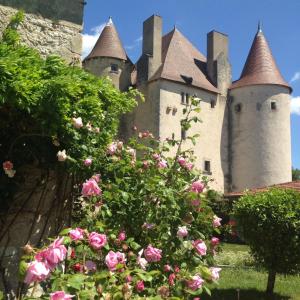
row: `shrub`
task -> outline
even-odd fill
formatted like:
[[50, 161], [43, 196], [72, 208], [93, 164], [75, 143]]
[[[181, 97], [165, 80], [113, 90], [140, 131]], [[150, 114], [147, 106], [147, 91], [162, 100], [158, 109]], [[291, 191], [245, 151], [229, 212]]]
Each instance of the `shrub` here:
[[244, 239], [249, 245], [255, 260], [268, 270], [269, 274], [268, 279], [267, 293], [272, 295], [275, 282], [276, 273], [290, 274], [299, 272], [300, 266], [300, 194], [292, 190], [272, 189], [265, 192], [254, 194], [249, 193], [244, 196], [234, 204], [234, 214], [237, 221], [240, 233]]

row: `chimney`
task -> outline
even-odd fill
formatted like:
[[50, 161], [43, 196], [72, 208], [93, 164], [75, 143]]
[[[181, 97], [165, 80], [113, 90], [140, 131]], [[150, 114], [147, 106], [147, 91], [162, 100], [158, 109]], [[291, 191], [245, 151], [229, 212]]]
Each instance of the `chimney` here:
[[162, 17], [155, 15], [153, 15], [143, 22], [143, 44], [142, 55], [138, 63], [138, 76], [141, 81], [146, 80], [146, 81], [153, 76], [160, 66], [162, 62], [161, 60], [162, 44]]
[[207, 34], [207, 72], [209, 77], [211, 81], [220, 91], [223, 95], [227, 95], [227, 90], [231, 83], [231, 68], [228, 57], [228, 36], [222, 33], [216, 31], [212, 31]]

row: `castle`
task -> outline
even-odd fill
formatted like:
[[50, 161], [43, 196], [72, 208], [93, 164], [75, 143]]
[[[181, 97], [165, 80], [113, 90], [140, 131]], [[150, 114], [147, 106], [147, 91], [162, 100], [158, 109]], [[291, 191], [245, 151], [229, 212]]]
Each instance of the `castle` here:
[[[215, 30], [207, 33], [207, 58], [176, 28], [162, 36], [162, 18], [154, 14], [143, 23], [143, 42], [142, 53], [136, 64], [132, 63], [125, 51], [114, 24], [110, 18], [91, 52], [83, 61], [83, 67], [98, 76], [109, 76], [115, 86], [121, 90], [125, 90], [132, 86], [137, 88], [145, 95], [145, 102], [139, 104], [135, 111], [123, 122], [121, 130], [124, 137], [130, 136], [132, 126], [136, 125], [140, 131], [149, 130], [162, 141], [168, 138], [184, 139], [184, 149], [192, 148], [197, 159], [195, 165], [205, 174], [214, 178], [212, 187], [223, 192], [231, 192], [260, 187], [291, 181], [290, 94], [292, 89], [282, 77], [260, 26], [255, 36], [240, 78], [232, 83], [231, 76], [231, 67], [228, 57], [228, 36]], [[194, 124], [188, 132], [182, 131], [180, 121], [183, 117], [183, 108], [189, 103], [191, 95], [201, 99], [201, 118], [203, 122]], [[194, 134], [201, 134], [195, 146], [185, 136]]]

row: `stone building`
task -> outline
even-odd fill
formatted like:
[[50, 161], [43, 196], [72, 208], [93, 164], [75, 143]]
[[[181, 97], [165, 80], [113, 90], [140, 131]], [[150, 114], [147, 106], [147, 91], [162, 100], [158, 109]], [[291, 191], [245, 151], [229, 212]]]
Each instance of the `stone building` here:
[[[169, 138], [184, 138], [184, 149], [192, 148], [196, 157], [196, 166], [209, 176], [214, 177], [213, 187], [222, 192], [239, 191], [249, 188], [265, 186], [291, 181], [290, 95], [291, 89], [282, 77], [273, 57], [265, 37], [260, 27], [257, 32], [240, 78], [236, 81], [231, 81], [231, 67], [228, 57], [228, 36], [215, 30], [207, 33], [207, 58], [176, 28], [162, 36], [162, 18], [154, 14], [143, 23], [143, 43], [142, 54], [134, 65], [128, 57], [112, 20], [107, 23], [92, 51], [83, 61], [84, 68], [99, 76], [108, 75], [116, 87], [124, 91], [131, 86], [137, 87], [145, 96], [145, 102], [139, 104], [135, 111], [126, 118], [126, 122], [122, 125], [121, 132], [125, 138], [130, 136], [132, 125], [136, 125], [140, 130], [150, 130], [154, 135], [162, 140]], [[193, 95], [201, 99], [201, 118], [203, 122], [195, 124], [187, 133], [181, 130], [180, 121], [183, 117], [183, 109], [188, 103]], [[195, 147], [185, 136], [200, 133], [200, 138]]]

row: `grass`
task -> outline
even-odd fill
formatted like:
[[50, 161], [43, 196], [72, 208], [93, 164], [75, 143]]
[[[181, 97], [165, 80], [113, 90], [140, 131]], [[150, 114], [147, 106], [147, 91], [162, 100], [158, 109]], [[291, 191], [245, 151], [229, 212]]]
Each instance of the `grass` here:
[[[254, 267], [254, 262], [249, 252], [249, 248], [244, 245], [224, 244], [222, 253], [218, 254], [216, 259], [218, 264], [222, 266], [221, 276], [218, 285], [212, 285], [212, 298], [206, 295], [200, 298], [202, 300], [266, 300], [265, 293], [267, 282], [267, 272], [259, 270]], [[274, 300], [300, 300], [300, 276], [289, 276], [277, 275], [276, 279]]]

